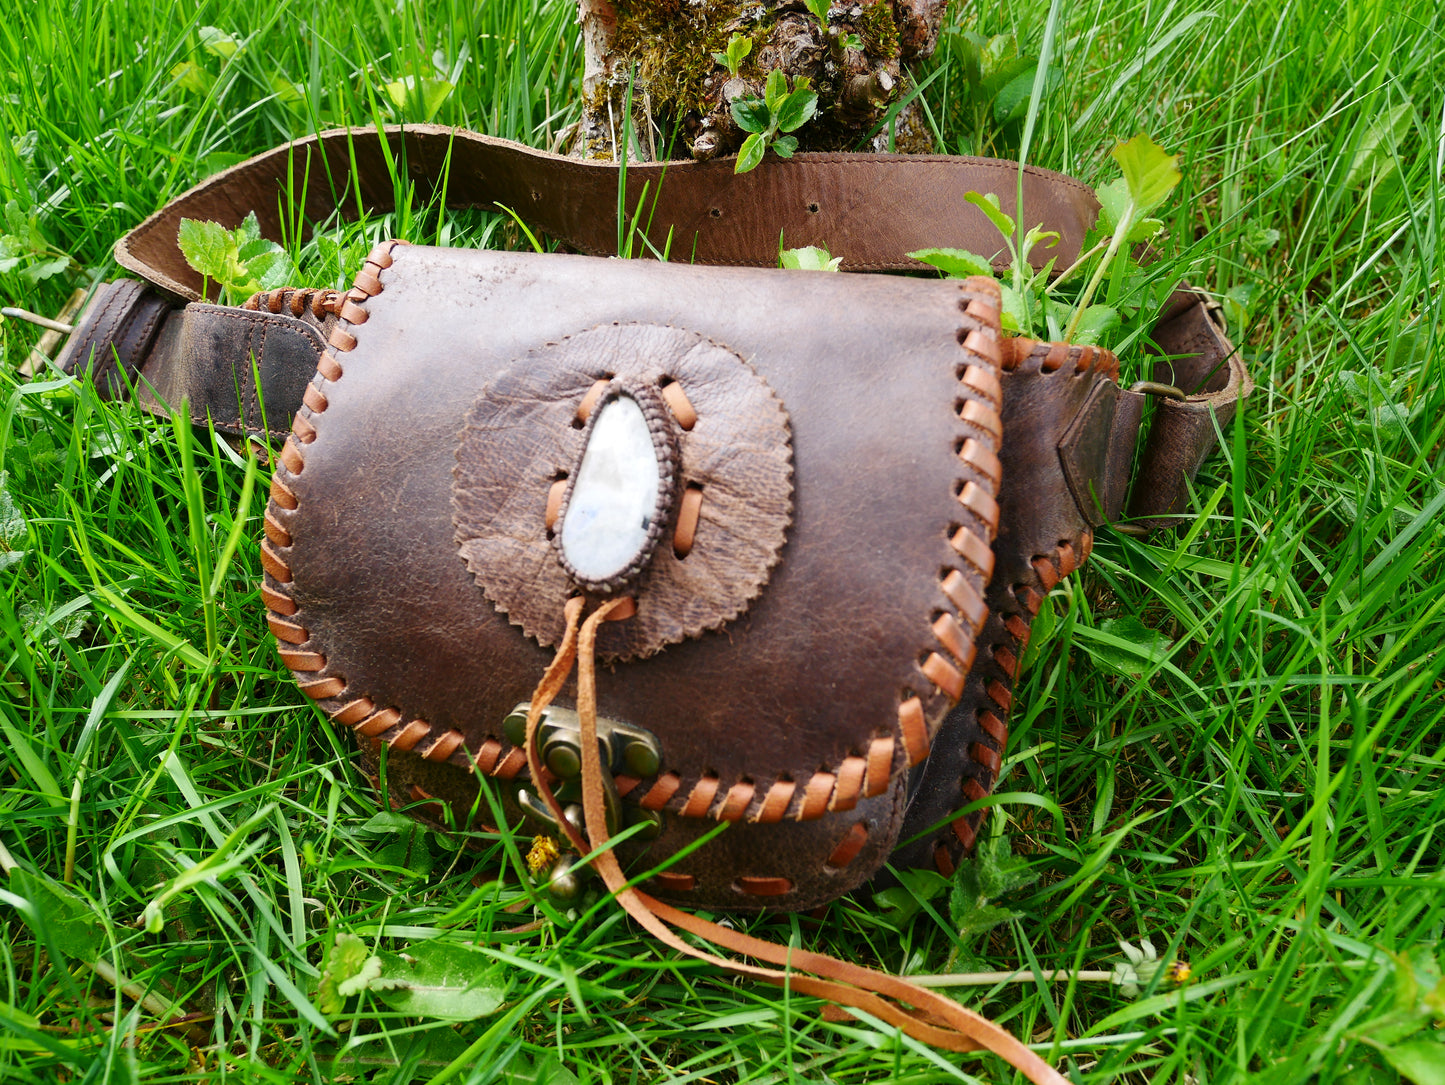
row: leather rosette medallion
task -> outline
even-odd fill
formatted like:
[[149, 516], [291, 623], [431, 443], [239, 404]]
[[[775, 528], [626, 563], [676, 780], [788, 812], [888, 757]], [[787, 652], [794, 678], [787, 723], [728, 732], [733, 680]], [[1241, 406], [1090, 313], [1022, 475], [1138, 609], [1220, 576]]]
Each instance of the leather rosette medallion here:
[[628, 621], [607, 623], [599, 635], [599, 654], [615, 660], [645, 657], [733, 620], [760, 594], [782, 551], [792, 511], [792, 462], [787, 412], [764, 380], [741, 357], [716, 342], [683, 329], [646, 324], [599, 326], [529, 353], [490, 379], [468, 412], [456, 454], [452, 503], [459, 552], [487, 598], [539, 645], [552, 648], [562, 639], [564, 602], [579, 591], [590, 596], [628, 596], [637, 608]]

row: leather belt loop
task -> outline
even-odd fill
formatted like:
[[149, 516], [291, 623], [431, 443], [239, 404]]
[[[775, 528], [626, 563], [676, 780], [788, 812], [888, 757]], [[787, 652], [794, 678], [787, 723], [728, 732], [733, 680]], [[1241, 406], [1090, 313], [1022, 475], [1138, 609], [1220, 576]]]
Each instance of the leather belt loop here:
[[103, 399], [120, 399], [137, 383], [138, 375], [167, 316], [177, 304], [143, 282], [132, 280], [120, 280], [100, 284], [57, 359], [57, 366], [68, 375], [79, 376], [88, 370], [95, 386]]
[[[1219, 433], [1232, 421], [1239, 402], [1252, 392], [1254, 385], [1239, 352], [1223, 334], [1218, 308], [1194, 291], [1179, 291], [1174, 297], [1152, 335], [1161, 360], [1153, 366], [1152, 381], [1179, 388], [1184, 398], [1158, 397], [1128, 499], [1129, 526], [1146, 531], [1179, 524], [1187, 501], [1189, 484], [1206, 458], [1217, 446]], [[1119, 408], [1142, 411], [1143, 400], [1150, 392], [1126, 392]], [[1115, 429], [1122, 447], [1132, 445], [1127, 430]]]

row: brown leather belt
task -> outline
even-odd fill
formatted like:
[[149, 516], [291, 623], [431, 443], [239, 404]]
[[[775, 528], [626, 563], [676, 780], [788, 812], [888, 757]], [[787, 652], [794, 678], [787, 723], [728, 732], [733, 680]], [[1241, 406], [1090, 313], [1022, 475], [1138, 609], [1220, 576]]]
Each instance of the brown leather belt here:
[[[1062, 235], [1058, 260], [1076, 255], [1098, 209], [1084, 185], [1040, 169], [962, 158], [807, 154], [735, 178], [728, 162], [613, 165], [572, 161], [473, 134], [434, 127], [326, 133], [276, 149], [194, 187], [117, 244], [117, 260], [152, 284], [109, 284], [83, 318], [61, 361], [68, 372], [89, 370], [104, 394], [134, 393], [146, 410], [185, 410], [227, 434], [284, 440], [266, 520], [264, 596], [283, 657], [319, 707], [353, 729], [393, 798], [435, 822], [461, 824], [480, 811], [477, 776], [549, 788], [569, 774], [534, 741], [546, 728], [541, 697], [568, 699], [570, 663], [609, 665], [570, 693], [584, 736], [598, 728], [597, 711], [620, 721], [598, 766], [594, 738], [582, 742], [591, 844], [608, 833], [597, 823], [606, 783], [625, 820], [640, 811], [656, 819], [654, 842], [622, 841], [617, 856], [642, 862], [681, 853], [720, 821], [730, 829], [648, 884], [664, 900], [711, 908], [812, 907], [866, 881], [889, 857], [948, 873], [974, 840], [1001, 767], [1012, 686], [1043, 597], [1089, 555], [1095, 529], [1128, 513], [1130, 525], [1156, 526], [1183, 510], [1190, 480], [1251, 384], [1207, 301], [1188, 290], [1172, 297], [1151, 335], [1151, 383], [1123, 389], [1108, 351], [1001, 337], [997, 288], [986, 278], [963, 283], [766, 271], [785, 245], [825, 244], [852, 270], [908, 270], [918, 247], [994, 248], [992, 228], [963, 196], [992, 191]], [[301, 193], [308, 221], [323, 221], [341, 208], [385, 212], [395, 202], [386, 160], [402, 162], [424, 194], [444, 180], [447, 205], [504, 207], [584, 254], [614, 251], [619, 210], [642, 207], [651, 243], [708, 267], [381, 245], [346, 292], [276, 290], [238, 309], [194, 301], [201, 285], [175, 245], [181, 217], [237, 224], [251, 211], [279, 238], [282, 193]], [[614, 626], [582, 621], [573, 570], [550, 561], [556, 503], [591, 434], [589, 411], [629, 396], [653, 413], [659, 448], [680, 449], [676, 542], [644, 572], [630, 612]], [[887, 990], [971, 1036], [949, 1010]], [[532, 703], [524, 738], [501, 718]], [[631, 910], [639, 897], [622, 888], [619, 866], [607, 881]]]

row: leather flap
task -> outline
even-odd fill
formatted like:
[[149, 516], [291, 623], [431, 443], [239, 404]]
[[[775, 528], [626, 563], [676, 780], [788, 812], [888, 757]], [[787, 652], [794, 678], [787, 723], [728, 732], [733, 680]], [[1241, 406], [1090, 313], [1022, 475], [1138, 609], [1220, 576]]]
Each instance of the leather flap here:
[[[615, 325], [672, 329], [722, 350], [755, 373], [785, 411], [793, 471], [791, 517], [772, 571], [737, 616], [598, 673], [600, 713], [650, 730], [661, 743], [663, 765], [647, 779], [620, 781], [631, 801], [692, 816], [763, 821], [821, 816], [888, 792], [903, 771], [919, 720], [930, 736], [960, 692], [982, 616], [986, 555], [995, 530], [999, 389], [997, 332], [979, 319], [977, 290], [964, 283], [677, 265], [398, 246], [378, 251], [361, 275], [280, 460], [264, 549], [273, 626], [302, 687], [339, 720], [419, 755], [505, 775], [520, 768], [520, 754], [502, 741], [502, 719], [530, 694], [554, 652], [507, 618], [459, 551], [453, 494], [462, 474], [512, 471], [507, 532], [545, 535], [550, 481], [572, 464], [547, 461], [555, 428], [570, 423], [587, 391], [615, 367], [600, 355], [549, 348]], [[555, 384], [568, 401], [499, 437], [494, 463], [474, 450], [463, 471], [457, 453], [474, 406], [510, 379], [561, 358], [577, 372]], [[722, 552], [706, 491], [689, 562], [704, 563]], [[698, 405], [696, 429], [680, 434], [684, 466], [689, 442], [708, 425], [709, 388], [677, 378]], [[744, 523], [752, 497], [745, 471], [730, 494]], [[556, 590], [556, 572], [536, 566], [537, 591]], [[637, 597], [639, 613], [652, 604], [644, 581]]]

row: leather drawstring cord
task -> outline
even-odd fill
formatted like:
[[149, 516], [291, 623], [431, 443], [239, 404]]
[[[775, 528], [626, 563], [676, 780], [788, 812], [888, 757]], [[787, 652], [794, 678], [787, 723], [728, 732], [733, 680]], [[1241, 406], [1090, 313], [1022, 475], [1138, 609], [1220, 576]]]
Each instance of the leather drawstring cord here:
[[[730, 930], [672, 907], [632, 888], [609, 844], [597, 728], [595, 651], [598, 626], [631, 600], [623, 598], [607, 600], [582, 622], [585, 601], [577, 596], [566, 603], [566, 630], [562, 643], [532, 697], [524, 747], [534, 787], [580, 855], [597, 852], [590, 863], [624, 909], [652, 935], [678, 951], [738, 974], [864, 1011], [935, 1047], [958, 1052], [986, 1049], [1002, 1057], [1037, 1085], [1068, 1085], [1068, 1080], [998, 1025], [933, 990], [917, 987], [904, 979], [810, 951], [788, 947]], [[544, 774], [535, 734], [543, 712], [565, 684], [575, 661], [577, 668], [583, 803], [587, 839], [565, 818]], [[674, 926], [734, 952], [784, 967], [787, 972], [720, 957], [690, 945], [675, 932]]]

